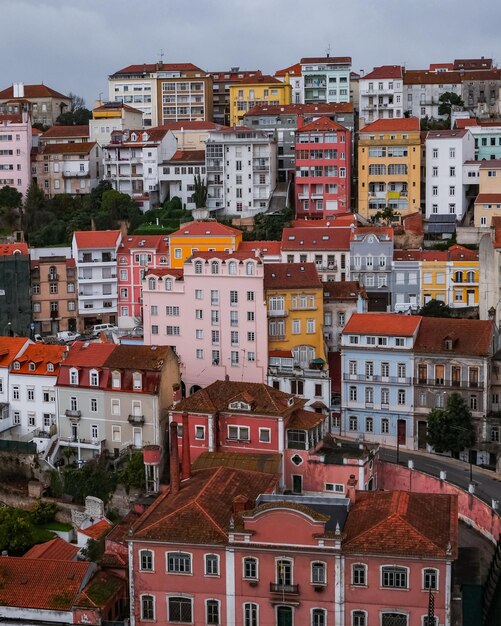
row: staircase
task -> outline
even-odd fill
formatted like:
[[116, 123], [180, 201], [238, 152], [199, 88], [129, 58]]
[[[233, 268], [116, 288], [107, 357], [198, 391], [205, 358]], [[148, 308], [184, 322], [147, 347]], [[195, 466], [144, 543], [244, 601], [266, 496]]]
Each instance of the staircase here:
[[42, 457], [42, 460], [46, 462], [50, 467], [51, 469], [55, 469], [54, 460], [55, 457], [59, 448], [59, 439], [57, 433], [51, 436], [51, 438], [45, 452]]

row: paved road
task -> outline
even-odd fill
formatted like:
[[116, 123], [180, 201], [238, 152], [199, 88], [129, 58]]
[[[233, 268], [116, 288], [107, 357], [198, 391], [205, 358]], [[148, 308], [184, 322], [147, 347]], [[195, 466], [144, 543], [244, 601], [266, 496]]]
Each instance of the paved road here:
[[[442, 456], [413, 451], [411, 452], [399, 450], [400, 465], [406, 465], [409, 459], [414, 460], [414, 468], [438, 477], [441, 470], [445, 470], [447, 474], [447, 481], [467, 490], [470, 482], [470, 467], [468, 463]], [[472, 472], [473, 482], [475, 486], [475, 495], [491, 505], [493, 499], [500, 501], [499, 510], [501, 515], [501, 477], [492, 472], [472, 465]], [[385, 461], [396, 462], [397, 448], [381, 447], [381, 460]]]

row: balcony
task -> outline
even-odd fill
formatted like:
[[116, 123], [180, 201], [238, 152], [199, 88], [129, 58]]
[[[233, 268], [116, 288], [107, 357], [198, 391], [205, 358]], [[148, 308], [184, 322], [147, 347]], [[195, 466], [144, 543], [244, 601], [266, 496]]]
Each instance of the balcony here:
[[94, 450], [101, 452], [104, 448], [105, 439], [91, 439], [68, 437], [60, 437], [60, 442], [62, 446], [81, 448], [87, 449]]
[[128, 417], [128, 422], [133, 425], [143, 425], [145, 421], [145, 416], [143, 415], [137, 415], [129, 414]]
[[270, 592], [273, 593], [288, 595], [299, 595], [299, 584], [282, 584], [270, 583]]
[[90, 176], [89, 172], [75, 171], [64, 171], [63, 174], [63, 178], [89, 178]]
[[51, 282], [55, 282], [59, 281], [59, 274], [55, 273], [49, 273], [48, 276], [48, 281]]
[[282, 309], [280, 310], [268, 310], [268, 317], [284, 317], [288, 316], [288, 310]]
[[438, 378], [434, 379], [414, 378], [414, 384], [429, 387], [473, 389], [483, 390], [484, 384], [480, 381], [458, 380], [460, 381], [454, 380]]
[[343, 380], [346, 382], [354, 381], [352, 382], [375, 382], [384, 383], [407, 384], [411, 384], [412, 380], [412, 377], [385, 376], [375, 375], [371, 376], [367, 375], [348, 374], [344, 373], [343, 376]]
[[81, 417], [81, 411], [79, 410], [67, 409], [65, 412], [66, 417], [68, 417], [72, 419], [77, 419], [78, 421]]
[[281, 334], [283, 335], [269, 335], [269, 340], [270, 342], [279, 341], [284, 341], [285, 339], [285, 334]]

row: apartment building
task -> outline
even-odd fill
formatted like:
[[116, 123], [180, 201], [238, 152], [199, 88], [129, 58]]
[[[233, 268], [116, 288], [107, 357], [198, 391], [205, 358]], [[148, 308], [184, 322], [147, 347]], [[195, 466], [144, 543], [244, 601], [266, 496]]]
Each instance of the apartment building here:
[[212, 78], [213, 90], [212, 99], [213, 97], [213, 119], [215, 123], [222, 125], [230, 125], [230, 85], [237, 84], [241, 81], [261, 75], [261, 70], [242, 70], [238, 67], [233, 67], [228, 71], [222, 71], [208, 72]]
[[3, 439], [3, 433], [11, 429], [14, 425], [14, 417], [13, 413], [10, 409], [10, 402], [13, 398], [13, 392], [11, 384], [12, 377], [11, 376], [13, 362], [21, 355], [32, 342], [25, 337], [0, 336], [0, 434]]
[[7, 185], [17, 190], [24, 197], [31, 183], [31, 162], [32, 132], [31, 119], [27, 112], [23, 110], [21, 114], [0, 115], [0, 187]]
[[369, 74], [361, 75], [358, 82], [359, 86], [359, 96], [360, 128], [379, 119], [403, 118], [404, 109], [404, 95], [403, 72], [402, 67], [397, 65], [375, 67]]
[[73, 234], [72, 245], [72, 255], [75, 261], [77, 273], [79, 330], [101, 323], [117, 323], [118, 308], [117, 277], [117, 253], [122, 237], [121, 231], [78, 231]]
[[474, 138], [475, 144], [475, 160], [477, 161], [501, 159], [501, 122], [493, 120], [485, 120], [474, 118], [467, 118], [465, 119], [457, 119], [455, 123], [456, 128], [466, 128], [470, 131]]
[[242, 125], [244, 116], [246, 112], [252, 109], [257, 105], [286, 105], [291, 104], [292, 92], [291, 85], [287, 82], [283, 82], [269, 75], [265, 75], [259, 74], [259, 75], [242, 79], [240, 82], [231, 84], [229, 89], [230, 95], [230, 126]]
[[439, 114], [440, 96], [447, 92], [451, 92], [461, 97], [462, 95], [462, 74], [458, 71], [412, 70], [406, 70], [403, 75], [404, 93], [404, 112], [413, 117], [420, 118], [428, 117], [434, 119], [442, 119], [446, 116]]
[[[157, 105], [157, 85], [156, 74], [159, 64], [139, 64], [125, 67], [108, 76], [108, 101], [116, 103], [131, 106], [135, 109], [141, 111], [143, 120], [143, 127], [157, 126], [160, 122]], [[140, 126], [133, 126], [137, 128]]]
[[195, 189], [195, 178], [200, 176], [201, 180], [205, 181], [205, 150], [177, 150], [174, 154], [163, 162], [159, 168], [160, 198], [169, 199], [176, 197], [180, 199], [183, 207], [188, 210], [194, 210], [196, 206], [193, 196]]
[[210, 211], [219, 215], [231, 215], [243, 218], [253, 217], [267, 209], [276, 184], [277, 174], [277, 151], [276, 140], [264, 132], [245, 127], [230, 128], [211, 131], [206, 144], [206, 164], [208, 195], [207, 200], [207, 207]]
[[176, 150], [176, 141], [172, 133], [164, 129], [158, 128], [143, 130], [112, 131], [111, 142], [104, 148], [104, 176], [118, 192], [129, 194], [138, 204], [143, 211], [156, 207], [161, 202], [159, 178], [162, 163], [173, 155]]
[[302, 58], [300, 62], [304, 89], [303, 102], [307, 104], [327, 102], [350, 102], [350, 78], [352, 61], [351, 57], [327, 57], [312, 57]]
[[468, 208], [470, 199], [467, 195], [471, 179], [463, 177], [464, 162], [473, 160], [475, 155], [475, 144], [473, 136], [466, 128], [458, 130], [446, 130], [428, 131], [425, 142], [426, 162], [426, 217], [435, 214], [454, 214], [460, 222]]
[[32, 311], [30, 287], [30, 261], [28, 244], [20, 242], [13, 244], [0, 244], [0, 299], [0, 334], [6, 336], [19, 335], [23, 337], [30, 336], [32, 317]]
[[421, 266], [422, 254], [421, 250], [394, 250], [392, 269], [393, 279], [391, 282], [391, 309], [395, 312], [414, 312], [418, 310], [422, 304], [421, 293]]
[[492, 226], [493, 217], [501, 216], [501, 159], [487, 160], [480, 162], [478, 172], [479, 172], [478, 181], [479, 185], [478, 194], [475, 199], [474, 208], [474, 225], [477, 227], [483, 227], [488, 228]]
[[179, 356], [184, 391], [189, 395], [215, 381], [227, 379], [236, 381], [265, 382], [268, 360], [267, 335], [262, 332], [267, 323], [267, 317], [263, 283], [263, 262], [252, 253], [226, 252], [204, 252], [198, 251], [185, 261], [182, 269], [148, 270], [143, 283], [144, 338], [145, 344], [172, 345]]
[[158, 124], [162, 125], [170, 122], [185, 121], [212, 121], [213, 88], [211, 75], [191, 63], [168, 67], [164, 66], [158, 69], [156, 74], [157, 80], [157, 92]]
[[304, 83], [302, 75], [301, 64], [297, 63], [293, 65], [276, 71], [274, 77], [284, 82], [288, 82], [291, 86], [292, 90], [291, 97], [291, 104], [303, 104], [304, 88]]
[[51, 126], [56, 123], [57, 118], [63, 113], [69, 110], [71, 103], [69, 97], [60, 93], [48, 86], [43, 84], [26, 85], [21, 82], [18, 82], [0, 91], [0, 114], [10, 115], [14, 114], [21, 115], [24, 110], [28, 108], [32, 124], [40, 124], [44, 126]]
[[41, 143], [35, 158], [36, 176], [37, 183], [47, 197], [51, 198], [60, 194], [80, 195], [89, 193], [98, 183], [102, 175], [101, 162], [102, 155], [101, 150], [96, 142], [67, 142], [63, 143]]
[[[169, 267], [181, 269], [188, 258], [199, 252], [213, 251], [230, 253], [237, 251], [242, 241], [242, 231], [231, 227], [213, 220], [207, 221], [195, 221], [187, 224], [177, 231], [169, 235], [169, 253], [170, 257]], [[245, 252], [252, 255], [251, 251], [247, 250]]]
[[326, 117], [338, 123], [352, 132], [354, 128], [354, 118], [353, 103], [299, 104], [292, 104], [284, 106], [259, 105], [247, 112], [244, 117], [244, 122], [246, 126], [269, 132], [273, 131], [277, 140], [277, 157], [278, 161], [277, 170], [278, 181], [283, 182], [291, 179], [295, 171], [295, 155], [296, 131], [321, 116]]
[[179, 122], [169, 122], [163, 125], [162, 128], [171, 132], [174, 136], [177, 142], [177, 149], [181, 151], [196, 151], [205, 150], [207, 140], [211, 131], [220, 129], [225, 127], [220, 124], [210, 121], [188, 121], [184, 120]]
[[368, 300], [366, 290], [356, 281], [333, 281], [323, 285], [323, 300], [324, 310], [323, 331], [327, 352], [339, 352], [341, 343], [341, 334], [346, 324], [353, 313], [366, 313], [368, 308]]
[[118, 327], [122, 329], [131, 329], [142, 324], [143, 319], [142, 298], [142, 280], [147, 268], [165, 268], [169, 266], [169, 247], [168, 238], [161, 235], [129, 235], [123, 237], [118, 247], [117, 254]]
[[38, 254], [32, 255], [31, 266], [31, 286], [34, 333], [44, 335], [54, 335], [58, 332], [67, 330], [76, 331], [77, 325], [77, 281], [75, 260], [71, 256], [71, 248], [68, 254], [40, 256]]
[[268, 339], [269, 355], [268, 384], [277, 388], [305, 399], [307, 404], [320, 411], [326, 411], [330, 405], [331, 390], [323, 332], [324, 311], [323, 304], [323, 286], [314, 263], [269, 263], [264, 266], [264, 282], [268, 321]]
[[389, 206], [398, 214], [403, 216], [420, 210], [421, 158], [420, 123], [416, 117], [398, 119], [380, 119], [366, 126], [359, 132], [358, 153], [358, 211], [364, 218], [369, 219], [376, 213]]
[[351, 134], [349, 130], [326, 117], [320, 117], [296, 131], [295, 162], [296, 173], [295, 178], [295, 206], [297, 218], [328, 219], [339, 213], [349, 212], [351, 207]]
[[92, 112], [92, 118], [89, 122], [88, 129], [88, 133], [92, 141], [96, 141], [102, 148], [111, 142], [111, 136], [114, 131], [123, 131], [142, 127], [143, 114], [140, 110], [122, 102], [103, 102], [99, 101]]

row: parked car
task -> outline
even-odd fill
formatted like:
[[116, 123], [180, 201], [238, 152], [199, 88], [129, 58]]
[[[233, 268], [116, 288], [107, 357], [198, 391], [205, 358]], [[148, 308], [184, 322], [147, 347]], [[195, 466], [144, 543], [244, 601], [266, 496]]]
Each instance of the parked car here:
[[95, 333], [99, 333], [102, 331], [118, 331], [118, 327], [110, 323], [101, 323], [103, 324], [98, 324], [93, 326], [93, 332]]
[[45, 343], [45, 341], [41, 335], [39, 334], [35, 334], [34, 337], [34, 341], [37, 343]]
[[75, 341], [79, 336], [79, 333], [71, 331], [60, 331], [62, 332], [58, 332], [56, 336], [58, 340], [65, 342]]

